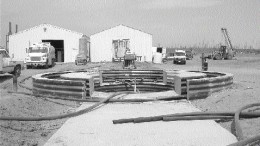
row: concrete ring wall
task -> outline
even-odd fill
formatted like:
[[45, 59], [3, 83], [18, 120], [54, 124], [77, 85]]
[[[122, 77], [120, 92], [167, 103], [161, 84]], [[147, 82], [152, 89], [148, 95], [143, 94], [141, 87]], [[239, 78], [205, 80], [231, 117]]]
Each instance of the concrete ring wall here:
[[[58, 78], [61, 74], [70, 73], [72, 72], [59, 72], [57, 73], [53, 72], [55, 73], [50, 73], [38, 74], [32, 77], [33, 81], [33, 90], [32, 90], [34, 95], [40, 95], [59, 96], [63, 96], [75, 98], [84, 98], [91, 95], [91, 90], [94, 86], [94, 82], [93, 77], [89, 79], [81, 80], [71, 80], [61, 79], [57, 80], [56, 78]], [[47, 77], [48, 75], [48, 79]]]
[[194, 79], [188, 79], [187, 82], [187, 99], [190, 100], [194, 99], [205, 98], [212, 94], [211, 93], [219, 91], [229, 87], [233, 84], [233, 75], [229, 73], [210, 72], [202, 72], [207, 74], [207, 76], [206, 78]]
[[[196, 76], [189, 76], [189, 77], [176, 74], [174, 75], [170, 72], [166, 72], [166, 84], [162, 83], [164, 82], [150, 84], [150, 83], [143, 84], [141, 85], [137, 85], [137, 88], [142, 88], [143, 91], [152, 92], [164, 91], [169, 90], [175, 90], [176, 93], [182, 96], [186, 96], [188, 100], [203, 98], [205, 98], [211, 94], [211, 93], [219, 91], [228, 87], [233, 83], [233, 75], [228, 73], [210, 72], [197, 72], [203, 74]], [[110, 85], [105, 87], [101, 85], [101, 75], [97, 73], [93, 73], [90, 78], [70, 80], [71, 79], [60, 79], [59, 76], [63, 74], [72, 73], [76, 71], [68, 71], [66, 72], [58, 72], [39, 74], [32, 77], [33, 81], [33, 94], [38, 95], [63, 96], [74, 98], [90, 98], [93, 91], [113, 92], [118, 92], [123, 91], [124, 86]], [[78, 72], [84, 72], [83, 70]], [[194, 70], [189, 72], [195, 72]], [[111, 72], [112, 74], [115, 72]], [[149, 71], [147, 75], [148, 77]]]

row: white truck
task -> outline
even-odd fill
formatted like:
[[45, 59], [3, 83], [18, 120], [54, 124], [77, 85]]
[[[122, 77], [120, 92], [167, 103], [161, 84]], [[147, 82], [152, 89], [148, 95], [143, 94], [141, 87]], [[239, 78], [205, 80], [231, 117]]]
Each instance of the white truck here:
[[22, 67], [23, 67], [23, 62], [15, 61], [11, 60], [14, 59], [10, 57], [8, 53], [4, 48], [0, 48], [0, 74], [10, 73], [15, 75], [20, 76]]
[[29, 46], [29, 49], [26, 49], [27, 56], [25, 59], [25, 61], [27, 69], [34, 67], [45, 67], [43, 68], [53, 67], [55, 64], [55, 48], [48, 42], [42, 42], [38, 43], [34, 43]]
[[175, 50], [174, 56], [173, 59], [173, 64], [180, 64], [178, 63], [182, 64], [186, 64], [186, 52], [183, 50]]

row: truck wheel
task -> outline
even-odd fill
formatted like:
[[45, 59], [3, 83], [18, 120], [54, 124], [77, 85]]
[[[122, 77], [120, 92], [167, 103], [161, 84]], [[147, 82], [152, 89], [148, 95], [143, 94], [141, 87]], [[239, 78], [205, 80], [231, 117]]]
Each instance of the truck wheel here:
[[49, 65], [48, 64], [48, 60], [44, 66], [45, 69], [48, 69]]
[[222, 58], [220, 54], [215, 54], [214, 59], [215, 60], [221, 60]]
[[26, 64], [26, 68], [29, 69], [32, 67], [28, 65], [27, 66]]
[[228, 54], [226, 59], [228, 60], [232, 60], [232, 57], [234, 57], [230, 54]]
[[53, 58], [52, 61], [51, 67], [54, 67], [55, 65], [55, 60]]
[[21, 72], [21, 66], [17, 65], [18, 66], [15, 66], [13, 73], [13, 75], [18, 76], [20, 76]]

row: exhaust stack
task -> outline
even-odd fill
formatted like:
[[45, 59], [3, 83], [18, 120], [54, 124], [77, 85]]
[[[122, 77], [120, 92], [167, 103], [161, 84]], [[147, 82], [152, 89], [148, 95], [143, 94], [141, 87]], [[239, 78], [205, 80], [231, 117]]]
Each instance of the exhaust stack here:
[[16, 29], [15, 33], [19, 32], [18, 31], [18, 25], [16, 23]]
[[8, 35], [12, 35], [12, 26], [10, 21], [9, 23], [9, 30]]

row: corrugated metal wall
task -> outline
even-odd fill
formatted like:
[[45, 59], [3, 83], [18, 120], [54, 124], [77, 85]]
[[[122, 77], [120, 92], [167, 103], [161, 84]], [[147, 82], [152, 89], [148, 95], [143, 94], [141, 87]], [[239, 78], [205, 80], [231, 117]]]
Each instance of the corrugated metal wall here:
[[130, 49], [138, 56], [142, 56], [142, 60], [140, 61], [152, 61], [152, 35], [143, 32], [126, 26], [120, 25], [90, 36], [91, 48], [90, 46], [91, 61], [93, 62], [108, 61], [112, 61], [113, 51], [112, 41], [114, 40], [123, 39], [129, 39], [130, 41]]
[[[43, 24], [38, 26], [37, 26], [27, 30], [21, 31], [17, 33], [10, 36], [9, 49], [9, 51], [10, 55], [14, 54], [14, 60], [20, 61], [24, 61], [25, 57], [27, 56], [26, 52], [26, 48], [30, 47], [29, 46], [29, 42], [31, 43], [35, 43], [40, 42], [43, 40], [64, 40], [64, 62], [74, 62], [79, 50], [79, 40], [82, 36], [82, 34], [50, 25], [51, 24]], [[46, 28], [46, 31], [44, 31], [44, 28]]]

